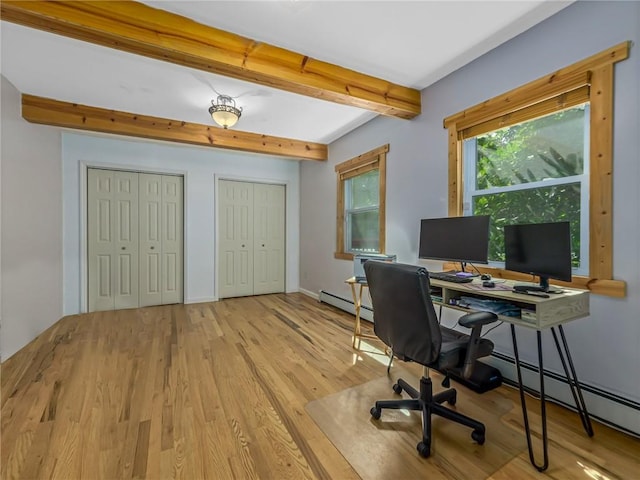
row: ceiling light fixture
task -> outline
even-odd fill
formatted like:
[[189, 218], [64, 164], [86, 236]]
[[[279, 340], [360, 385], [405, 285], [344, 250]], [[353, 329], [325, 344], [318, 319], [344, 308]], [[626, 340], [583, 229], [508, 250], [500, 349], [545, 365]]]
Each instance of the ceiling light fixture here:
[[232, 97], [225, 95], [219, 95], [215, 101], [211, 101], [212, 105], [209, 109], [209, 113], [211, 114], [212, 118], [217, 124], [225, 129], [234, 126], [240, 117], [243, 109], [236, 107], [235, 101]]

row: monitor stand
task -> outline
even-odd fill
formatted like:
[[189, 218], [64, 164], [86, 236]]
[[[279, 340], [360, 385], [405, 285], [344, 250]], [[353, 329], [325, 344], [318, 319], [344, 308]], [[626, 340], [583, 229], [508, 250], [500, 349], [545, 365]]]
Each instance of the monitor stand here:
[[543, 287], [544, 286], [529, 284], [516, 284], [513, 286], [513, 290], [519, 292], [533, 291], [540, 292], [547, 292], [547, 288]]
[[447, 271], [441, 272], [450, 275], [462, 277], [467, 278], [473, 277], [477, 277], [480, 276], [476, 273], [454, 270], [449, 270]]
[[479, 277], [480, 275], [479, 273], [475, 273], [466, 271], [466, 268], [467, 262], [460, 262], [461, 264], [461, 270], [451, 270], [442, 272], [450, 275], [454, 275], [462, 277], [470, 278], [471, 277]]
[[543, 285], [537, 285], [522, 283], [513, 285], [513, 292], [533, 292], [556, 293], [562, 293], [565, 291], [559, 288], [553, 287], [547, 283]]

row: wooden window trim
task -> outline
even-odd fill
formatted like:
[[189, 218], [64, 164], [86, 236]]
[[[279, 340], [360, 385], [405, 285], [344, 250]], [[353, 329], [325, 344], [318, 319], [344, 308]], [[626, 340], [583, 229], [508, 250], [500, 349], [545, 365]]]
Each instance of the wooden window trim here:
[[[626, 281], [613, 279], [612, 173], [613, 169], [613, 65], [629, 56], [630, 42], [623, 42], [599, 53], [444, 119], [444, 127], [448, 129], [448, 212], [450, 216], [462, 216], [463, 196], [463, 174], [462, 143], [464, 139], [481, 133], [520, 122], [553, 108], [553, 103], [566, 102], [567, 107], [581, 102], [587, 85], [590, 105], [590, 198], [589, 217], [590, 227], [589, 250], [589, 276], [574, 276], [571, 282], [553, 282], [562, 285], [578, 288], [589, 289], [592, 293], [621, 298], [626, 296]], [[525, 280], [531, 276], [492, 267], [479, 267], [480, 271], [498, 278]]]
[[386, 245], [385, 239], [386, 233], [386, 154], [389, 150], [389, 143], [368, 152], [341, 163], [335, 166], [335, 170], [337, 174], [337, 208], [336, 219], [337, 223], [336, 234], [336, 250], [334, 254], [335, 259], [353, 260], [353, 253], [345, 252], [344, 235], [345, 218], [344, 189], [344, 182], [349, 179], [376, 169], [379, 171], [379, 238], [380, 252], [384, 254]]

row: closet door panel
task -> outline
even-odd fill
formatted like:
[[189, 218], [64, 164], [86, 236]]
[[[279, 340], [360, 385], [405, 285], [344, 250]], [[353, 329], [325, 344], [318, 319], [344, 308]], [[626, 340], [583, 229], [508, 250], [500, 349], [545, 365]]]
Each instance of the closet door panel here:
[[140, 307], [162, 304], [162, 250], [162, 175], [148, 174], [139, 174], [139, 234], [140, 278], [139, 287], [140, 291], [139, 302]]
[[163, 304], [178, 303], [183, 302], [183, 267], [182, 263], [183, 253], [183, 178], [175, 176], [162, 176], [162, 193], [161, 242], [162, 258], [161, 291]]
[[115, 305], [115, 279], [113, 274], [115, 265], [114, 228], [114, 173], [110, 171], [89, 169], [87, 182], [88, 206], [87, 210], [88, 232], [87, 238], [88, 256], [88, 294], [89, 298], [88, 311], [113, 310]]
[[255, 184], [254, 189], [254, 256], [255, 260], [254, 281], [254, 294], [263, 294], [284, 292], [285, 278], [285, 187], [281, 185]]
[[220, 268], [219, 273], [219, 297], [224, 298], [253, 295], [253, 185], [249, 183], [220, 180], [219, 185], [218, 205], [219, 251]]
[[138, 286], [139, 282], [138, 273], [138, 174], [131, 172], [114, 172], [115, 200], [114, 236], [115, 266], [115, 297], [114, 307], [118, 309], [138, 307]]

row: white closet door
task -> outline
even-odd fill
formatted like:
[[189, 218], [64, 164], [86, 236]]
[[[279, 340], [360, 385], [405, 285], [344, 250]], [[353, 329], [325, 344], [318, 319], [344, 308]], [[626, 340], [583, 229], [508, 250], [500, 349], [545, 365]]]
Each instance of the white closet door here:
[[283, 292], [285, 283], [285, 187], [282, 185], [254, 184], [254, 294], [263, 294]]
[[161, 201], [162, 211], [161, 221], [162, 225], [161, 235], [162, 245], [162, 264], [161, 291], [163, 304], [181, 303], [183, 299], [183, 202], [183, 177], [164, 175], [162, 179], [162, 197]]
[[151, 174], [139, 174], [139, 183], [140, 187], [139, 200], [140, 238], [139, 242], [140, 260], [140, 287], [139, 306], [162, 305], [162, 209], [162, 176]]
[[89, 311], [111, 310], [115, 308], [126, 308], [137, 307], [138, 298], [137, 239], [137, 174], [94, 169], [88, 169], [88, 271]]
[[219, 297], [224, 298], [253, 295], [253, 185], [249, 183], [223, 180], [218, 182], [219, 190], [218, 200], [219, 204], [218, 210], [219, 214], [218, 224], [219, 230], [219, 284], [220, 282]]
[[136, 173], [128, 172], [114, 172], [115, 190], [115, 262], [115, 309], [134, 308], [138, 307], [138, 179]]

